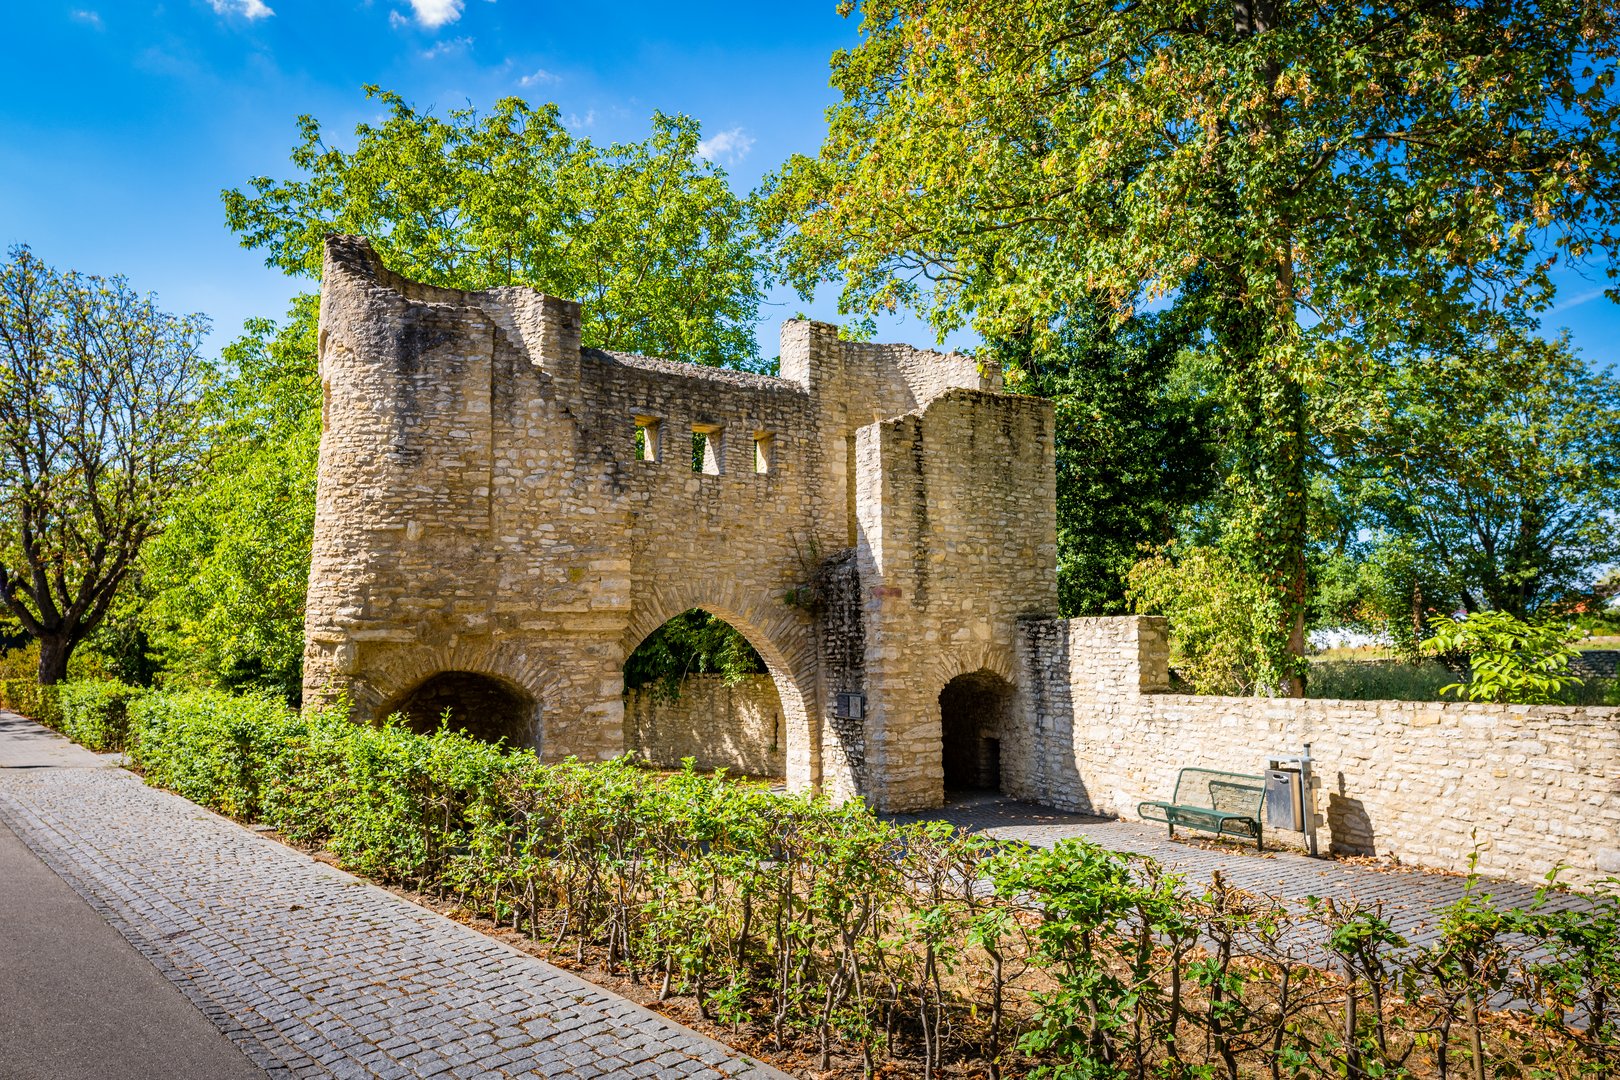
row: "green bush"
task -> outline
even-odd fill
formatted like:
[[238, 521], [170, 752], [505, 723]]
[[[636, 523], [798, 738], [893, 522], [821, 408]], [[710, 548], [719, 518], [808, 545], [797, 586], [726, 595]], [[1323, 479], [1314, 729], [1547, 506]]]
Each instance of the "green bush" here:
[[1308, 697], [1324, 699], [1363, 700], [1442, 701], [1441, 688], [1456, 681], [1454, 674], [1442, 664], [1432, 661], [1416, 664], [1395, 661], [1315, 660], [1310, 663], [1307, 690]]
[[[300, 716], [275, 699], [202, 692], [141, 694], [130, 702], [130, 755], [149, 780], [227, 814], [267, 821], [295, 840], [332, 848], [351, 869], [435, 894], [627, 975], [693, 998], [701, 1015], [748, 1031], [747, 1039], [831, 1062], [833, 1054], [859, 1056], [872, 1076], [886, 1057], [920, 1064], [922, 1075], [981, 1060], [997, 1075], [1103, 1078], [1241, 1075], [1338, 1076], [1348, 1055], [1358, 1076], [1402, 1075], [1465, 1059], [1477, 1039], [1491, 1075], [1596, 1076], [1619, 1038], [1620, 965], [1615, 961], [1620, 898], [1587, 911], [1502, 912], [1472, 889], [1434, 945], [1411, 947], [1374, 910], [1321, 907], [1307, 911], [1225, 886], [1191, 887], [1150, 860], [1071, 840], [1044, 851], [964, 834], [941, 822], [901, 825], [880, 820], [862, 804], [787, 797], [691, 769], [663, 778], [629, 762], [549, 764], [448, 731], [419, 735], [397, 725], [355, 725], [337, 710]], [[1328, 940], [1334, 970], [1308, 966], [1293, 954], [1299, 940]], [[1528, 1021], [1500, 1019], [1468, 1003], [1527, 1001]]]
[[93, 751], [104, 752], [125, 750], [127, 741], [130, 703], [148, 691], [111, 680], [81, 680], [62, 684], [58, 689], [62, 733]]
[[15, 712], [51, 727], [60, 727], [59, 686], [40, 686], [33, 676], [0, 680], [0, 707]]
[[1167, 616], [1172, 649], [1172, 665], [1198, 694], [1229, 695], [1264, 695], [1277, 692], [1285, 675], [1264, 645], [1277, 620], [1276, 601], [1257, 577], [1248, 573], [1227, 553], [1215, 547], [1194, 546], [1177, 549], [1172, 547], [1138, 561], [1129, 573], [1127, 595], [1136, 613]]
[[1476, 611], [1459, 621], [1437, 620], [1430, 624], [1435, 633], [1424, 648], [1437, 654], [1465, 654], [1470, 661], [1469, 681], [1449, 685], [1442, 690], [1473, 701], [1539, 704], [1557, 703], [1584, 681], [1569, 674], [1569, 664], [1578, 652], [1574, 645], [1585, 633], [1562, 622], [1528, 623], [1504, 611]]
[[261, 814], [265, 781], [275, 773], [280, 756], [288, 752], [293, 739], [307, 734], [307, 722], [280, 699], [269, 694], [236, 696], [209, 689], [174, 693], [152, 693], [135, 698], [130, 704], [128, 752], [132, 764], [143, 771], [149, 783], [170, 789], [199, 804], [238, 818], [257, 820]]

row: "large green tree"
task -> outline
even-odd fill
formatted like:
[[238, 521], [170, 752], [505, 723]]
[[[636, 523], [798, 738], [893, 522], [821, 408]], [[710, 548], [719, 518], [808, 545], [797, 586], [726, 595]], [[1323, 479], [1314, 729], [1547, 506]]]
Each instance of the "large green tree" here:
[[1620, 380], [1583, 362], [1564, 336], [1555, 341], [1509, 332], [1477, 337], [1445, 350], [1408, 352], [1390, 360], [1381, 375], [1354, 397], [1362, 407], [1360, 422], [1338, 433], [1334, 473], [1340, 486], [1353, 491], [1362, 525], [1405, 540], [1415, 565], [1470, 611], [1503, 611], [1521, 619], [1587, 597], [1606, 568], [1620, 558]]
[[413, 108], [394, 92], [365, 88], [389, 110], [385, 122], [357, 126], [353, 151], [329, 144], [317, 119], [299, 117], [300, 141], [291, 154], [299, 175], [290, 179], [254, 178], [244, 190], [223, 192], [227, 221], [246, 247], [264, 250], [269, 264], [296, 276], [319, 276], [324, 236], [333, 231], [365, 234], [392, 269], [415, 280], [464, 290], [518, 284], [584, 303], [583, 338], [585, 345], [717, 365], [754, 363], [761, 269], [750, 204], [732, 193], [722, 169], [698, 155], [699, 126], [689, 118], [654, 114], [650, 136], [644, 141], [600, 147], [566, 131], [555, 105], [532, 106], [518, 97], [501, 98], [487, 114], [471, 108], [448, 111], [442, 118]]
[[0, 264], [0, 605], [39, 644], [38, 681], [46, 686], [63, 680], [73, 651], [102, 623], [132, 572], [144, 544], [161, 530], [167, 504], [196, 478], [207, 448], [204, 410], [213, 371], [198, 349], [207, 319], [163, 313], [154, 297], [137, 293], [125, 279], [54, 271], [23, 246]]
[[1218, 481], [1214, 403], [1181, 359], [1199, 340], [1199, 329], [1176, 311], [1133, 317], [1119, 324], [1103, 303], [1078, 304], [1037, 344], [1030, 336], [996, 343], [995, 353], [1005, 366], [1007, 390], [1049, 398], [1054, 404], [1059, 603], [1063, 615], [1121, 614], [1129, 609], [1126, 593], [1129, 571], [1148, 549], [1171, 542], [1192, 507], [1210, 494]]
[[224, 418], [216, 430], [217, 453], [208, 477], [173, 502], [167, 529], [149, 548], [141, 561], [148, 600], [142, 620], [148, 637], [169, 677], [238, 689], [271, 689], [296, 701], [300, 696], [304, 606], [309, 574], [320, 423], [320, 390], [315, 368], [314, 297], [302, 297], [295, 304], [285, 328], [263, 320], [253, 320], [223, 354], [231, 374], [222, 389]]
[[1483, 307], [1545, 304], [1558, 260], [1612, 260], [1620, 183], [1614, 94], [1615, 12], [1609, 4], [1551, 0], [1461, 3], [1426, 0], [1132, 0], [875, 0], [862, 6], [862, 43], [833, 57], [833, 84], [843, 93], [819, 156], [792, 158], [773, 184], [770, 221], [781, 231], [783, 270], [803, 288], [841, 276], [845, 306], [862, 311], [907, 306], [925, 312], [942, 332], [970, 320], [989, 338], [1041, 329], [1077, 297], [1103, 292], [1121, 305], [1175, 293], [1204, 304], [1234, 413], [1234, 543], [1267, 587], [1272, 651], [1295, 672], [1290, 690], [1300, 694], [1306, 593], [1308, 397], [1332, 344], [1422, 338], [1440, 328], [1466, 326]]

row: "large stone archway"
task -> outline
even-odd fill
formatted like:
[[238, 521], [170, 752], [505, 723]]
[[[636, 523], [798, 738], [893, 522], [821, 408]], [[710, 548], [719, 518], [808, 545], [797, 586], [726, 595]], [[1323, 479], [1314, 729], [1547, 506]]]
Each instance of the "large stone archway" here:
[[811, 791], [820, 781], [820, 749], [813, 719], [818, 715], [816, 652], [812, 622], [805, 612], [780, 602], [763, 602], [761, 597], [732, 583], [715, 583], [707, 588], [695, 581], [648, 589], [635, 597], [632, 616], [620, 644], [625, 659], [651, 634], [680, 613], [699, 608], [727, 622], [753, 645], [764, 662], [780, 700], [783, 724], [786, 780], [790, 791]]
[[941, 734], [941, 759], [943, 786], [946, 793], [954, 791], [1003, 791], [1002, 742], [1017, 725], [1016, 691], [1007, 679], [986, 668], [954, 676], [941, 690], [938, 699]]
[[539, 704], [533, 696], [508, 680], [469, 671], [442, 671], [423, 680], [409, 691], [382, 705], [377, 711], [384, 716], [399, 715], [413, 730], [429, 733], [443, 726], [489, 742], [502, 742], [512, 746], [537, 746], [542, 738]]

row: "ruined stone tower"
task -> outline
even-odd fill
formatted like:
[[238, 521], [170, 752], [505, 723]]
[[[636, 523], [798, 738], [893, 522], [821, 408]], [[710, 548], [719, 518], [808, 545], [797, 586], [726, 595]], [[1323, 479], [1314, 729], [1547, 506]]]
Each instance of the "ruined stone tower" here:
[[795, 320], [782, 327], [780, 378], [580, 348], [580, 306], [519, 287], [467, 293], [410, 283], [387, 270], [362, 238], [328, 239], [319, 327], [323, 417], [315, 538], [306, 625], [306, 699], [347, 693], [359, 718], [448, 707], [500, 719], [499, 734], [537, 746], [543, 758], [609, 758], [624, 751], [623, 662], [647, 635], [684, 609], [704, 608], [732, 623], [763, 656], [780, 696], [789, 787], [864, 795], [886, 810], [938, 805], [948, 777], [1038, 796], [1039, 749], [1022, 617], [1056, 611], [1053, 416], [1046, 401], [1000, 393], [1000, 377], [963, 356], [839, 340], [835, 326]]

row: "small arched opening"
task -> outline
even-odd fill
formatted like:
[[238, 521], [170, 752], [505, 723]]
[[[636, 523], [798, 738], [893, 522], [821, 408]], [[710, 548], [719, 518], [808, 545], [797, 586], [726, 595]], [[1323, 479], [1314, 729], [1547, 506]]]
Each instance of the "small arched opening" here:
[[1003, 787], [1001, 755], [1001, 742], [1013, 710], [1015, 691], [1011, 684], [999, 675], [986, 669], [955, 676], [939, 694], [941, 725], [943, 778], [946, 791], [1000, 791]]
[[689, 757], [699, 770], [727, 769], [731, 774], [778, 780], [786, 775], [786, 721], [781, 694], [767, 664], [747, 637], [726, 620], [696, 607], [674, 616], [644, 638], [625, 662], [625, 749], [657, 768], [678, 768]]
[[442, 725], [488, 742], [504, 741], [511, 746], [538, 746], [538, 706], [532, 695], [510, 682], [483, 674], [463, 671], [445, 671], [431, 676], [381, 709], [377, 715], [386, 716], [399, 714], [413, 731], [427, 733], [438, 730]]

